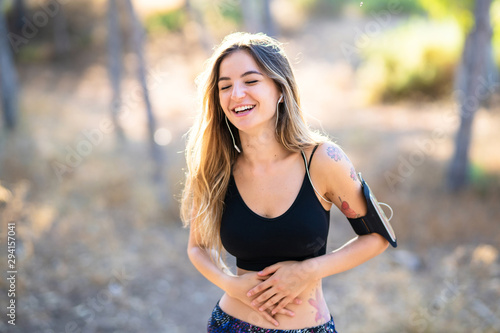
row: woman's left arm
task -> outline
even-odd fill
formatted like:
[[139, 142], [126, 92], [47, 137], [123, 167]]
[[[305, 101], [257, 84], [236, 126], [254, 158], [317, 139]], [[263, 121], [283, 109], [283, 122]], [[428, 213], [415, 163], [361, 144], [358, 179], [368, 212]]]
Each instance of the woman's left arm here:
[[263, 311], [272, 308], [271, 314], [273, 315], [277, 313], [295, 299], [299, 299], [296, 303], [300, 304], [300, 299], [298, 297], [303, 290], [314, 281], [318, 281], [325, 277], [346, 271], [355, 267], [365, 262], [381, 253], [387, 248], [388, 244], [387, 240], [378, 234], [373, 233], [356, 237], [348, 242], [338, 249], [327, 254], [299, 262], [297, 261], [289, 261], [281, 262], [265, 268], [257, 274], [263, 277], [267, 275], [271, 275], [268, 279], [250, 290], [246, 296], [251, 297], [263, 291], [261, 295], [253, 300], [251, 304], [256, 310]]
[[[300, 262], [294, 261], [281, 262], [266, 268], [258, 274], [262, 276], [271, 275], [268, 279], [250, 290], [247, 295], [250, 297], [264, 291], [253, 303], [254, 308], [264, 311], [269, 308], [273, 308], [272, 313], [276, 313], [299, 295], [308, 285], [325, 277], [349, 270], [365, 262], [383, 252], [390, 245], [381, 235], [374, 233], [356, 237], [348, 242], [338, 249], [327, 254]], [[325, 143], [318, 147], [310, 172], [313, 183], [322, 196], [333, 203], [347, 218], [356, 218], [366, 215], [366, 202], [362, 192], [362, 188], [352, 164], [343, 151], [336, 145], [332, 143]]]

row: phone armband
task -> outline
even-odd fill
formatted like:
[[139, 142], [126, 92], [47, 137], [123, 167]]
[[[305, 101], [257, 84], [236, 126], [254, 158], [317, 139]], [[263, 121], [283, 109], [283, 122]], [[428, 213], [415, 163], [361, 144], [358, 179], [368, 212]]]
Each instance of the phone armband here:
[[[381, 207], [379, 203], [371, 191], [367, 183], [365, 182], [360, 173], [357, 174], [362, 185], [362, 190], [367, 206], [367, 212], [365, 216], [357, 218], [348, 218], [351, 225], [357, 235], [363, 235], [373, 233], [377, 233], [383, 236], [393, 247], [397, 247], [397, 241], [395, 233], [389, 221]], [[388, 206], [391, 210], [391, 219], [392, 217], [392, 209], [387, 204], [381, 203], [384, 205]]]

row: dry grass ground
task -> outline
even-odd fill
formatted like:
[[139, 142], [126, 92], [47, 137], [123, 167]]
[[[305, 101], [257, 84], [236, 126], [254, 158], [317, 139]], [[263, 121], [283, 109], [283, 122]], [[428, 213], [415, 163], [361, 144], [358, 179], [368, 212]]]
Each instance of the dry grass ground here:
[[[32, 65], [22, 69], [23, 96], [21, 124], [15, 133], [0, 132], [0, 205], [2, 258], [6, 258], [6, 223], [16, 222], [18, 267], [17, 294], [17, 326], [6, 325], [5, 314], [0, 324], [0, 332], [153, 332], [184, 333], [203, 332], [210, 312], [222, 292], [202, 277], [189, 263], [186, 253], [187, 230], [181, 228], [176, 201], [170, 208], [157, 203], [149, 175], [151, 167], [144, 135], [145, 123], [141, 104], [133, 95], [135, 84], [130, 73], [125, 84], [125, 96], [132, 111], [123, 121], [128, 140], [124, 145], [117, 144], [113, 132], [96, 134], [107, 114], [110, 91], [103, 59], [97, 57], [77, 65], [72, 64], [39, 67]], [[301, 61], [295, 65], [305, 110], [312, 125], [323, 129], [343, 147], [382, 201], [390, 203], [395, 212], [393, 223], [400, 239], [398, 247], [351, 271], [325, 279], [325, 294], [340, 332], [500, 332], [500, 326], [500, 204], [500, 133], [500, 109], [480, 110], [475, 123], [471, 155], [476, 171], [472, 188], [457, 195], [448, 194], [443, 188], [445, 170], [453, 149], [453, 135], [457, 125], [456, 106], [450, 101], [426, 103], [416, 101], [394, 105], [363, 106], [353, 71], [334, 46], [319, 53], [307, 46], [325, 42], [306, 34], [291, 38], [287, 48], [292, 59], [300, 53]], [[168, 178], [170, 197], [178, 197], [182, 179], [184, 134], [192, 120], [196, 104], [193, 79], [200, 70], [205, 55], [193, 46], [183, 45], [173, 37], [169, 41], [155, 40], [149, 46], [150, 84], [159, 126], [169, 130], [173, 139], [163, 150], [168, 159], [163, 173]], [[329, 248], [334, 250], [354, 235], [345, 219], [336, 211], [332, 215]], [[66, 158], [86, 140], [94, 133], [91, 150], [69, 167]], [[4, 278], [0, 282], [0, 308], [6, 309], [7, 282]], [[133, 59], [126, 58], [127, 69], [133, 68]], [[1, 259], [0, 270], [6, 272], [6, 260]], [[55, 165], [67, 165], [63, 173]]]

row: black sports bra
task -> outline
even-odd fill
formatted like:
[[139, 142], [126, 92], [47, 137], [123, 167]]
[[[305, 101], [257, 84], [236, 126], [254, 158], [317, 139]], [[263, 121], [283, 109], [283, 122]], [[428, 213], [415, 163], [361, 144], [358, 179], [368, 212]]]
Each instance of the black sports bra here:
[[[232, 175], [229, 183], [225, 200], [225, 206], [222, 217], [220, 233], [223, 246], [231, 255], [236, 257], [237, 267], [252, 271], [259, 271], [277, 262], [289, 260], [300, 261], [325, 254], [329, 225], [330, 212], [323, 207], [317, 197], [308, 176], [306, 159], [303, 153], [306, 171], [302, 185], [296, 199], [286, 212], [275, 218], [265, 218], [255, 213], [246, 205], [238, 191], [236, 184]], [[316, 146], [311, 155], [310, 163], [317, 146]]]

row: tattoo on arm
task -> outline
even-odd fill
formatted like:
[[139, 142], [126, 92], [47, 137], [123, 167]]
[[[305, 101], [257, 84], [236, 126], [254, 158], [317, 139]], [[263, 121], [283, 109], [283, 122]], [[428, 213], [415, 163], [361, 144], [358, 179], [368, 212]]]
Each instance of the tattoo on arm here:
[[351, 208], [350, 207], [347, 201], [343, 201], [339, 195], [339, 199], [341, 203], [341, 211], [346, 217], [351, 218], [357, 218], [361, 216], [361, 215], [357, 213]]
[[327, 153], [330, 158], [337, 162], [341, 161], [343, 157], [347, 161], [351, 164], [350, 174], [350, 178], [356, 181], [357, 179], [355, 170], [352, 164], [347, 156], [340, 148], [336, 147], [329, 146], [328, 148], [327, 146]]
[[331, 320], [330, 319], [330, 315], [328, 310], [323, 304], [321, 301], [322, 298], [319, 292], [319, 289], [316, 289], [316, 297], [315, 299], [311, 297], [308, 301], [310, 305], [314, 307], [317, 311], [315, 319], [316, 323], [317, 322], [321, 321], [323, 319], [327, 321]]
[[338, 147], [332, 147], [330, 145], [327, 149], [327, 152], [328, 156], [329, 156], [337, 162], [341, 160], [343, 155], [341, 151]]
[[350, 174], [350, 178], [354, 180], [352, 181], [356, 181], [359, 179], [357, 179], [355, 170], [353, 166], [351, 166]]
[[343, 158], [347, 161], [350, 162], [350, 161], [347, 155], [338, 147], [334, 146], [335, 147], [330, 146], [328, 147], [327, 148], [327, 154], [333, 159], [338, 162], [339, 161]]
[[330, 147], [326, 148], [327, 155], [329, 156], [335, 160], [336, 163], [342, 159], [342, 155], [339, 148], [335, 147]]

